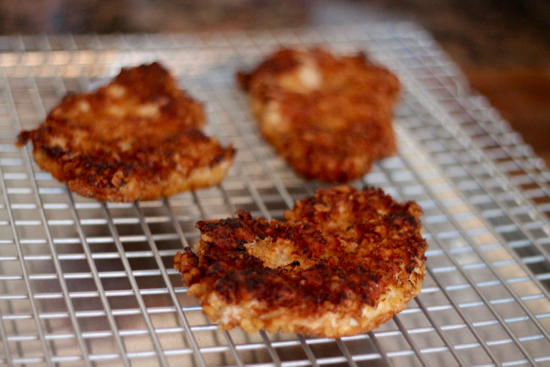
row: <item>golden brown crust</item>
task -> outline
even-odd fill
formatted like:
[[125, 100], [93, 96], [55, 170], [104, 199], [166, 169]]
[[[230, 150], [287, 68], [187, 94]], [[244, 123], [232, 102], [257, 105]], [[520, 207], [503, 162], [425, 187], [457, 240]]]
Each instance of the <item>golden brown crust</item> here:
[[215, 184], [221, 181], [232, 162], [234, 151], [232, 147], [224, 148], [214, 138], [205, 136], [199, 129], [206, 123], [202, 106], [179, 89], [174, 78], [158, 63], [122, 70], [119, 75], [109, 84], [90, 94], [66, 96], [61, 103], [50, 112], [45, 121], [36, 130], [20, 132], [17, 145], [22, 145], [31, 140], [34, 147], [33, 155], [36, 162], [41, 168], [51, 172], [56, 179], [66, 182], [70, 190], [101, 201], [124, 201], [145, 200], [172, 195], [178, 192]]
[[400, 87], [397, 78], [386, 69], [372, 65], [363, 53], [353, 57], [336, 58], [329, 53], [320, 49], [314, 49], [307, 52], [289, 49], [282, 49], [269, 57], [250, 74], [238, 73], [240, 86], [251, 95], [252, 109], [259, 123], [262, 134], [295, 171], [306, 178], [323, 180], [329, 182], [346, 182], [360, 177], [369, 171], [374, 161], [394, 154], [397, 148], [391, 123], [393, 106], [397, 99]]
[[253, 219], [248, 212], [237, 211], [238, 218], [197, 222], [197, 227], [201, 232], [201, 240], [194, 253], [188, 249], [174, 258], [174, 267], [182, 273], [185, 283], [190, 286], [188, 293], [197, 297], [205, 313], [226, 330], [239, 325], [249, 332], [264, 328], [271, 331], [282, 330], [329, 337], [337, 337], [369, 331], [402, 310], [408, 301], [419, 293], [424, 274], [426, 242], [420, 235], [421, 227], [419, 220], [422, 211], [416, 203], [410, 202], [399, 204], [379, 189], [372, 188], [359, 190], [343, 186], [326, 190], [318, 189], [314, 197], [297, 202], [294, 209], [285, 213], [286, 222]]

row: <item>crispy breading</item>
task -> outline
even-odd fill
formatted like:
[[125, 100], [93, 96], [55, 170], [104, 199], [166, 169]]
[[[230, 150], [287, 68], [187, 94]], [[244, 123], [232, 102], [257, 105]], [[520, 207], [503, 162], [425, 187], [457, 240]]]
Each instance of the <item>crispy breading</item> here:
[[294, 209], [285, 213], [286, 222], [253, 219], [247, 211], [237, 211], [237, 218], [218, 220], [199, 221], [196, 226], [201, 232], [200, 242], [195, 248], [196, 254], [188, 248], [174, 258], [174, 268], [181, 272], [184, 282], [189, 286], [188, 294], [196, 296], [206, 315], [225, 330], [238, 326], [249, 332], [261, 330], [293, 332], [331, 338], [353, 335], [372, 330], [405, 308], [408, 301], [419, 294], [424, 275], [427, 244], [421, 236], [421, 208], [414, 202], [398, 203], [379, 189], [371, 188], [358, 190], [345, 186], [328, 189], [318, 189], [313, 197], [297, 202]]
[[102, 201], [127, 202], [165, 197], [179, 192], [217, 184], [222, 180], [232, 163], [234, 148], [223, 148], [215, 138], [205, 136], [200, 130], [205, 123], [205, 114], [202, 106], [177, 87], [177, 82], [159, 63], [122, 70], [112, 82], [92, 93], [79, 95], [68, 95], [48, 115], [45, 121], [36, 130], [20, 132], [18, 140], [18, 146], [32, 140], [34, 160], [42, 168], [50, 172], [56, 179], [67, 183], [69, 189], [79, 194]]
[[317, 179], [329, 182], [346, 182], [360, 177], [369, 171], [374, 161], [396, 153], [396, 145], [392, 124], [392, 108], [398, 97], [400, 86], [398, 79], [388, 70], [371, 64], [364, 54], [338, 58], [321, 49], [306, 51], [283, 49], [265, 59], [251, 74], [239, 73], [238, 80], [243, 89], [250, 94], [253, 113], [257, 118], [261, 132], [266, 139], [297, 173], [308, 179]]

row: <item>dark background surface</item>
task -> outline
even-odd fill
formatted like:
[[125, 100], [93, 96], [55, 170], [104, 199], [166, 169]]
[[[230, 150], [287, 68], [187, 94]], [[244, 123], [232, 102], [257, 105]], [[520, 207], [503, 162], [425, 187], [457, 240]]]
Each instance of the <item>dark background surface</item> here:
[[306, 0], [205, 0], [201, 1], [181, 0], [38, 0], [28, 1], [0, 0], [0, 34], [7, 35], [15, 34], [106, 33], [180, 32], [214, 30], [249, 30], [364, 22], [379, 20], [410, 20], [418, 22], [428, 30], [466, 74], [473, 88], [487, 96], [491, 102], [546, 162], [550, 166], [550, 1], [543, 0], [507, 1], [485, 0], [359, 0], [352, 1]]

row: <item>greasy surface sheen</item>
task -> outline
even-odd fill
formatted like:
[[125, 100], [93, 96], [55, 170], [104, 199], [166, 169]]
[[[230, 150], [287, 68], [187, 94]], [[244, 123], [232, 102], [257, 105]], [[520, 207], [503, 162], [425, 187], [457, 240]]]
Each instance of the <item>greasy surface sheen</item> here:
[[216, 139], [204, 135], [199, 129], [205, 124], [204, 108], [178, 88], [175, 80], [158, 62], [129, 69], [122, 69], [119, 75], [109, 84], [90, 94], [66, 96], [59, 105], [50, 112], [45, 121], [36, 130], [20, 132], [18, 144], [22, 145], [31, 140], [34, 147], [34, 159], [40, 167], [51, 172], [56, 179], [67, 182], [70, 189], [84, 196], [92, 197], [100, 201], [130, 201], [151, 199], [171, 195], [181, 191], [215, 184], [221, 181], [232, 162], [234, 152], [232, 147], [223, 148]]
[[306, 52], [288, 49], [283, 49], [265, 59], [251, 74], [239, 73], [238, 77], [241, 87], [251, 95], [252, 109], [258, 121], [262, 134], [297, 173], [308, 179], [318, 179], [329, 182], [346, 182], [357, 178], [369, 171], [374, 161], [395, 154], [396, 146], [392, 125], [392, 107], [397, 99], [400, 87], [397, 78], [386, 69], [372, 65], [364, 55], [337, 58], [322, 49], [314, 49]]
[[225, 329], [241, 326], [245, 330], [253, 332], [262, 328], [272, 331], [296, 332], [320, 336], [337, 337], [369, 331], [386, 321], [405, 307], [407, 302], [419, 293], [424, 274], [424, 254], [427, 246], [420, 234], [421, 230], [419, 219], [422, 213], [421, 208], [414, 202], [397, 203], [379, 189], [372, 188], [359, 190], [344, 186], [326, 190], [318, 189], [314, 197], [297, 202], [294, 209], [285, 213], [286, 222], [252, 218], [248, 212], [237, 211], [238, 217], [221, 220], [199, 221], [196, 226], [201, 232], [201, 243], [195, 247], [196, 254], [188, 249], [174, 258], [174, 267], [182, 273], [185, 283], [190, 287], [188, 293], [197, 297], [206, 314]]

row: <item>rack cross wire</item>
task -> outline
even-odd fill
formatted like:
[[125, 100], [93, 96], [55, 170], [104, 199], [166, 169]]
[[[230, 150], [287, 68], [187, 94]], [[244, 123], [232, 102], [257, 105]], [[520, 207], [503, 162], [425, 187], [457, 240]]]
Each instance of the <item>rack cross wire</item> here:
[[[355, 366], [550, 365], [550, 227], [547, 216], [550, 211], [550, 176], [543, 163], [484, 99], [471, 92], [459, 71], [424, 30], [411, 23], [377, 23], [366, 25], [276, 31], [153, 35], [0, 37], [0, 349], [0, 363], [8, 365], [203, 366], [297, 366], [348, 365]], [[235, 70], [248, 69], [279, 46], [323, 46], [344, 54], [362, 50], [397, 74], [405, 89], [394, 115], [400, 154], [380, 162], [355, 186], [378, 185], [399, 200], [415, 200], [423, 207], [424, 235], [429, 244], [426, 276], [421, 295], [409, 303], [407, 309], [371, 333], [338, 339], [318, 338], [292, 334], [246, 333], [238, 328], [225, 333], [206, 319], [194, 298], [187, 295], [179, 274], [171, 268], [174, 253], [198, 242], [197, 219], [230, 217], [236, 209], [249, 209], [255, 217], [279, 218], [296, 200], [312, 194], [320, 183], [299, 179], [259, 136], [246, 99], [235, 85]], [[204, 102], [208, 113], [208, 132], [239, 149], [235, 163], [225, 180], [217, 186], [164, 199], [131, 204], [99, 203], [73, 194], [33, 163], [30, 147], [19, 150], [13, 144], [20, 129], [35, 127], [66, 93], [87, 91], [117, 75], [120, 68], [158, 60], [165, 64], [193, 96]]]

